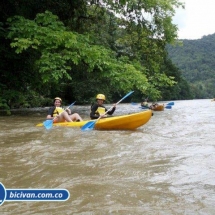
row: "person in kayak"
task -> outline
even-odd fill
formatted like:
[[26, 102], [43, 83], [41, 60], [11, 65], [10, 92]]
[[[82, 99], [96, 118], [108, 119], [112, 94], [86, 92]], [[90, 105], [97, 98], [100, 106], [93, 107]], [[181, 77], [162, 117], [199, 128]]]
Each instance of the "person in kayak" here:
[[145, 108], [149, 108], [148, 99], [143, 99], [145, 100], [141, 103], [141, 107]]
[[103, 104], [105, 100], [106, 99], [104, 94], [98, 94], [96, 97], [96, 99], [97, 103], [93, 104], [91, 107], [90, 118], [93, 119], [104, 118], [108, 117], [107, 114], [110, 115], [112, 115], [114, 112], [116, 108], [116, 104], [114, 104], [112, 109], [111, 110], [107, 112], [107, 110]]
[[67, 108], [65, 111], [61, 106], [62, 100], [60, 97], [56, 97], [54, 100], [54, 106], [49, 109], [48, 112], [47, 119], [53, 119], [53, 122], [63, 122], [68, 121], [66, 122], [79, 121], [83, 121], [83, 120], [78, 113], [74, 113], [72, 114], [70, 109]]
[[158, 107], [158, 103], [154, 102], [153, 102], [151, 106], [150, 105], [149, 109], [153, 110], [157, 108]]

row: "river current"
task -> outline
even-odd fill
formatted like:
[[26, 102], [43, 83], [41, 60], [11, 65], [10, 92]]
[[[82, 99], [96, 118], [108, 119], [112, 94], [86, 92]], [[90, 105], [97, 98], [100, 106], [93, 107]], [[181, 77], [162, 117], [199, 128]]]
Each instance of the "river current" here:
[[[46, 110], [21, 114], [15, 113], [11, 116], [0, 116], [0, 181], [7, 189], [67, 189], [70, 194], [69, 200], [60, 202], [38, 201], [6, 201], [0, 207], [0, 215], [20, 214], [24, 215], [33, 214], [56, 214], [97, 215], [102, 214], [138, 215], [215, 215], [215, 103], [208, 99], [200, 100], [176, 101], [172, 108], [155, 112], [148, 123], [134, 131], [99, 131], [95, 130], [82, 132], [79, 128], [59, 127], [54, 126], [51, 130], [47, 130], [43, 127], [35, 127], [37, 123], [43, 122], [47, 114]], [[125, 104], [119, 104], [114, 115], [119, 115], [141, 111], [139, 105]], [[75, 106], [71, 109], [78, 112], [83, 118], [88, 119], [89, 106]]]

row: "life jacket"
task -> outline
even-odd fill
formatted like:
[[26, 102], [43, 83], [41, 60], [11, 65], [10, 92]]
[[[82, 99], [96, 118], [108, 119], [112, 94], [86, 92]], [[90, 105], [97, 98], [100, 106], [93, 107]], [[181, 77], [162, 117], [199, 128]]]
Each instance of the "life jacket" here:
[[141, 106], [144, 107], [148, 107], [148, 103], [146, 102], [142, 102]]
[[96, 113], [100, 113], [98, 114], [101, 115], [105, 113], [105, 108], [103, 107], [98, 107], [98, 110], [97, 108]]
[[53, 117], [54, 117], [58, 115], [64, 111], [65, 110], [61, 107], [56, 107], [53, 113]]
[[[98, 106], [97, 111], [96, 109], [95, 114], [101, 115], [105, 113], [106, 112], [105, 107], [102, 107]], [[93, 103], [91, 106], [91, 110], [92, 112], [92, 108], [94, 105]]]

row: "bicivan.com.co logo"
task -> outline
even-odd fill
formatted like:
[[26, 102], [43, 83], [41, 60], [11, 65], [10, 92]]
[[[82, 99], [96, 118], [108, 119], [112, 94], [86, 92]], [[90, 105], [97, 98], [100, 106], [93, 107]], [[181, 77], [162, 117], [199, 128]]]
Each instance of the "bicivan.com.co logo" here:
[[70, 195], [69, 191], [65, 189], [6, 189], [2, 183], [0, 181], [0, 207], [4, 202], [5, 201], [65, 201], [69, 199]]

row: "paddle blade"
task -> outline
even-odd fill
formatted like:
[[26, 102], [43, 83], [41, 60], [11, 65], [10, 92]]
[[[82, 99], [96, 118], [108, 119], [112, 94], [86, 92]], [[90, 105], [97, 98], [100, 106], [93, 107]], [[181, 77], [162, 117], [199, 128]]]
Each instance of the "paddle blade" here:
[[170, 105], [164, 107], [167, 109], [172, 109], [172, 106]]
[[149, 107], [140, 106], [139, 108], [144, 109], [149, 109]]
[[92, 121], [88, 122], [84, 125], [83, 125], [81, 129], [82, 131], [86, 131], [93, 130], [95, 125], [96, 121]]
[[171, 106], [174, 105], [174, 102], [171, 102], [167, 103], [167, 106]]
[[52, 128], [53, 124], [53, 120], [47, 120], [43, 122], [44, 127], [48, 130]]

